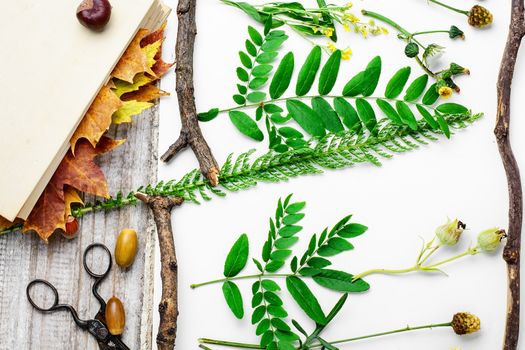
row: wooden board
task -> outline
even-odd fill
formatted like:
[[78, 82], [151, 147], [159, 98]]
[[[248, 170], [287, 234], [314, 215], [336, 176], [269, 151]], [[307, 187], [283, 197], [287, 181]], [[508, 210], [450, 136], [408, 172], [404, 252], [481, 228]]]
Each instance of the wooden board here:
[[[82, 268], [82, 255], [85, 248], [93, 242], [105, 243], [113, 253], [116, 236], [121, 228], [128, 227], [136, 229], [139, 235], [139, 250], [136, 261], [127, 272], [114, 265], [108, 277], [102, 284], [100, 290], [102, 297], [108, 300], [114, 292], [125, 304], [127, 324], [123, 339], [131, 349], [150, 349], [152, 337], [155, 226], [148, 208], [142, 205], [111, 212], [90, 214], [81, 219], [81, 229], [77, 238], [70, 241], [54, 235], [47, 246], [35, 235], [15, 233], [0, 236], [0, 325], [0, 349], [34, 350], [99, 349], [93, 337], [76, 326], [69, 313], [65, 312], [44, 315], [33, 309], [26, 299], [26, 287], [29, 281], [38, 278], [47, 279], [59, 290], [60, 302], [73, 304], [82, 319], [93, 318], [98, 310], [99, 306], [91, 291], [92, 280]], [[128, 138], [127, 143], [99, 159], [107, 177], [112, 194], [119, 190], [128, 191], [146, 183], [156, 182], [158, 133], [158, 108], [154, 108], [135, 118], [134, 124], [124, 124], [109, 132], [111, 137]], [[95, 254], [94, 266], [103, 264]]]

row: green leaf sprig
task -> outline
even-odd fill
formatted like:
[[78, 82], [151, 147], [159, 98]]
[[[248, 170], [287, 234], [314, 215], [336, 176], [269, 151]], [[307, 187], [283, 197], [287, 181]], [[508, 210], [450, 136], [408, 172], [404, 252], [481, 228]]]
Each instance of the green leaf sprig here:
[[448, 67], [439, 71], [435, 72], [429, 67], [429, 59], [444, 51], [444, 47], [440, 45], [433, 43], [427, 45], [422, 43], [417, 36], [441, 33], [446, 33], [450, 39], [464, 38], [464, 32], [457, 27], [453, 25], [447, 30], [434, 30], [414, 32], [412, 33], [393, 20], [381, 14], [372, 11], [362, 10], [362, 14], [380, 21], [390, 26], [398, 31], [398, 38], [402, 40], [406, 43], [404, 50], [406, 56], [415, 60], [418, 64], [428, 75], [436, 80], [435, 88], [443, 98], [449, 98], [453, 90], [459, 92], [459, 88], [454, 81], [453, 78], [460, 75], [470, 74], [469, 70], [455, 63], [451, 63]]
[[[251, 322], [256, 328], [256, 334], [261, 337], [259, 346], [268, 349], [296, 349], [301, 338], [293, 331], [287, 319], [288, 313], [281, 297], [282, 287], [276, 282], [276, 278], [285, 278], [286, 290], [308, 317], [314, 321], [318, 329], [301, 344], [307, 347], [315, 341], [323, 341], [319, 334], [335, 316], [346, 300], [345, 294], [332, 312], [326, 316], [318, 300], [305, 281], [310, 278], [320, 286], [333, 290], [346, 293], [355, 293], [364, 292], [371, 287], [361, 279], [355, 279], [351, 273], [325, 268], [332, 264], [330, 258], [355, 248], [348, 240], [358, 237], [367, 231], [367, 226], [355, 223], [350, 223], [351, 215], [342, 219], [331, 229], [325, 228], [320, 235], [312, 235], [307, 250], [300, 259], [297, 255], [292, 258], [294, 245], [299, 241], [299, 234], [303, 228], [299, 224], [306, 214], [302, 213], [305, 206], [305, 202], [291, 202], [292, 194], [283, 200], [279, 199], [274, 218], [270, 218], [268, 235], [262, 251], [260, 260], [253, 258], [254, 267], [258, 270], [257, 274], [245, 276], [237, 276], [247, 265], [249, 254], [249, 246], [248, 237], [244, 234], [235, 242], [227, 256], [224, 268], [224, 278], [193, 285], [190, 287], [195, 288], [222, 282], [223, 295], [229, 308], [235, 316], [240, 319], [244, 316], [243, 299], [240, 290], [235, 281], [245, 279], [255, 279], [252, 288], [252, 309]], [[292, 322], [299, 332], [304, 333], [304, 328], [296, 321]], [[290, 258], [289, 273], [280, 272]]]
[[299, 2], [275, 2], [259, 5], [253, 5], [246, 2], [240, 2], [228, 0], [222, 0], [223, 3], [237, 8], [248, 14], [251, 18], [265, 26], [266, 30], [283, 26], [287, 26], [305, 38], [312, 37], [328, 37], [332, 42], [337, 42], [338, 36], [336, 24], [341, 25], [346, 32], [353, 32], [361, 35], [366, 38], [370, 35], [374, 35], [387, 34], [387, 30], [370, 22], [366, 23], [362, 22], [351, 12], [352, 4], [348, 3], [342, 6], [327, 4], [325, 0], [317, 0], [318, 8], [306, 8]]
[[[312, 138], [317, 139], [324, 137], [328, 133], [340, 133], [346, 130], [351, 130], [359, 134], [377, 135], [381, 125], [378, 121], [376, 109], [388, 118], [388, 123], [417, 131], [418, 125], [417, 114], [433, 129], [440, 130], [449, 138], [450, 134], [445, 115], [465, 114], [470, 112], [467, 107], [453, 103], [446, 103], [435, 106], [440, 94], [440, 82], [428, 86], [428, 75], [421, 75], [409, 83], [411, 68], [406, 66], [398, 70], [391, 78], [384, 93], [380, 96], [373, 96], [381, 77], [382, 63], [380, 56], [373, 58], [365, 69], [351, 78], [345, 86], [341, 94], [331, 94], [339, 75], [342, 53], [337, 49], [323, 65], [320, 46], [315, 46], [305, 60], [299, 71], [295, 87], [295, 94], [289, 97], [283, 97], [292, 84], [293, 73], [295, 68], [294, 54], [290, 51], [282, 59], [270, 81], [270, 76], [274, 68], [271, 61], [267, 61], [254, 67], [250, 61], [252, 69], [264, 72], [264, 77], [258, 76], [250, 80], [251, 74], [240, 67], [237, 72], [242, 71], [248, 85], [238, 85], [239, 91], [247, 93], [247, 99], [237, 94], [233, 96], [239, 106], [224, 109], [214, 108], [198, 116], [201, 121], [210, 121], [222, 113], [228, 113], [234, 125], [240, 132], [256, 141], [262, 141], [265, 136], [258, 123], [263, 119], [270, 149], [280, 152], [307, 147]], [[279, 30], [277, 45], [271, 46], [277, 50], [286, 36]], [[263, 38], [254, 28], [249, 27], [250, 37]], [[316, 80], [318, 84], [317, 94], [309, 94]], [[248, 93], [249, 89], [253, 82], [259, 91]], [[256, 109], [253, 118], [245, 111], [249, 109]], [[269, 81], [268, 92], [260, 91]], [[456, 74], [459, 69], [455, 64], [451, 70]], [[277, 57], [277, 53], [273, 52], [273, 57]], [[270, 31], [268, 36], [276, 31]]]
[[[303, 228], [299, 225], [304, 217], [305, 202], [292, 202], [292, 194], [283, 199], [279, 199], [274, 217], [269, 219], [269, 230], [266, 242], [263, 246], [260, 259], [251, 259], [258, 272], [254, 274], [241, 275], [249, 260], [249, 238], [244, 234], [235, 242], [226, 258], [223, 278], [191, 285], [192, 289], [215, 284], [222, 284], [223, 295], [229, 308], [238, 319], [244, 318], [244, 305], [241, 291], [236, 282], [242, 280], [255, 280], [251, 289], [251, 321], [260, 340], [258, 344], [250, 344], [203, 338], [199, 339], [201, 349], [209, 349], [206, 345], [218, 345], [242, 348], [278, 350], [277, 349], [303, 350], [316, 348], [329, 349], [338, 349], [335, 345], [343, 343], [397, 333], [437, 327], [452, 327], [457, 334], [466, 334], [478, 331], [480, 320], [475, 316], [467, 313], [456, 314], [451, 322], [407, 328], [333, 341], [327, 341], [322, 337], [322, 333], [343, 307], [350, 293], [360, 293], [369, 290], [370, 285], [361, 278], [374, 274], [390, 274], [397, 275], [417, 271], [425, 273], [439, 271], [442, 266], [467, 256], [497, 250], [506, 232], [497, 228], [488, 229], [478, 235], [476, 246], [462, 253], [434, 263], [427, 263], [438, 250], [456, 245], [467, 226], [458, 220], [450, 220], [436, 229], [434, 237], [429, 243], [424, 243], [413, 267], [398, 270], [380, 269], [368, 270], [356, 275], [328, 268], [332, 265], [331, 257], [355, 249], [350, 240], [360, 236], [368, 230], [366, 226], [351, 221], [352, 215], [346, 216], [331, 228], [326, 228], [319, 234], [313, 234], [304, 253], [300, 255], [294, 255], [293, 248], [299, 240], [299, 235]], [[331, 311], [327, 315], [309, 285], [310, 280], [319, 286], [343, 293]], [[281, 296], [285, 290], [315, 325], [313, 331], [307, 332], [304, 326], [291, 317]], [[281, 270], [289, 260], [289, 269], [286, 273]]]

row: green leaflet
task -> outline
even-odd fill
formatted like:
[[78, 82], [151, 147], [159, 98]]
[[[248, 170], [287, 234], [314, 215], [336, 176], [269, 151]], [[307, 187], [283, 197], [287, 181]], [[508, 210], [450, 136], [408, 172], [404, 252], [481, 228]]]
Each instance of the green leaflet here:
[[440, 128], [439, 124], [434, 118], [428, 111], [425, 107], [418, 105], [417, 104], [417, 108], [419, 112], [430, 127], [434, 130], [436, 130]]
[[287, 288], [290, 293], [294, 299], [301, 308], [312, 320], [321, 325], [326, 325], [326, 317], [317, 299], [308, 287], [302, 280], [295, 276], [290, 276], [286, 278], [286, 282]]
[[229, 113], [230, 119], [240, 132], [249, 137], [257, 141], [261, 141], [264, 139], [264, 135], [257, 125], [256, 122], [251, 119], [246, 113], [238, 111], [230, 111]]
[[323, 124], [314, 110], [302, 102], [298, 100], [288, 100], [286, 103], [288, 111], [294, 120], [307, 132], [311, 135], [321, 137], [325, 135], [325, 129]]
[[345, 272], [335, 270], [323, 269], [316, 275], [312, 277], [314, 281], [320, 285], [329, 289], [342, 292], [353, 293], [364, 292], [370, 289], [370, 285], [361, 279], [355, 280], [357, 281], [352, 281], [354, 276]]
[[324, 125], [325, 129], [331, 132], [336, 133], [340, 132], [344, 130], [344, 128], [338, 115], [327, 101], [321, 97], [316, 97], [312, 99], [312, 105], [313, 109], [317, 114], [322, 121]]
[[212, 108], [207, 112], [198, 114], [198, 117], [199, 121], [205, 122], [210, 121], [216, 118], [219, 114], [219, 109], [217, 108]]
[[423, 93], [424, 92], [428, 82], [428, 74], [424, 74], [419, 77], [413, 81], [407, 89], [405, 95], [403, 99], [408, 102], [414, 101], [418, 99]]
[[256, 29], [251, 26], [249, 26], [248, 29], [249, 35], [251, 39], [256, 45], [261, 46], [263, 43], [263, 39], [261, 35]]
[[285, 55], [278, 68], [272, 80], [269, 91], [272, 99], [276, 99], [282, 96], [286, 91], [290, 85], [291, 79], [293, 73], [294, 65], [294, 56], [292, 52], [290, 52], [286, 55]]
[[405, 102], [401, 101], [396, 101], [396, 108], [403, 123], [407, 125], [413, 130], [417, 130], [418, 126], [417, 120], [411, 110]]
[[303, 96], [307, 94], [310, 90], [315, 80], [315, 78], [320, 67], [321, 61], [322, 50], [319, 46], [315, 46], [310, 53], [304, 63], [299, 73], [296, 88], [296, 96]]
[[332, 90], [337, 80], [339, 72], [341, 62], [341, 58], [342, 54], [340, 50], [336, 50], [330, 57], [324, 66], [321, 72], [319, 82], [319, 86], [318, 90], [320, 95], [325, 95], [329, 94]]
[[435, 83], [430, 86], [430, 87], [425, 94], [422, 100], [423, 104], [427, 105], [428, 106], [433, 105], [439, 98], [439, 94], [437, 88], [437, 84]]
[[393, 99], [397, 97], [403, 90], [407, 82], [411, 72], [411, 67], [404, 67], [399, 70], [391, 79], [388, 83], [385, 92], [385, 97], [389, 99]]
[[381, 73], [381, 66], [382, 68], [381, 57], [377, 56], [371, 61], [366, 68], [364, 72], [364, 76], [362, 90], [362, 95], [366, 97], [367, 96], [371, 96], [374, 92], [378, 84]]
[[242, 319], [244, 316], [244, 312], [242, 296], [238, 287], [236, 284], [230, 281], [225, 281], [222, 287], [223, 294], [228, 306], [233, 313], [238, 319]]
[[249, 251], [249, 244], [247, 235], [243, 233], [239, 238], [234, 244], [231, 249], [226, 259], [224, 267], [224, 277], [233, 277], [237, 275], [246, 265], [248, 259]]
[[368, 130], [373, 133], [377, 133], [376, 132], [375, 128], [377, 124], [377, 121], [375, 113], [372, 107], [368, 101], [361, 98], [356, 99], [356, 104], [357, 110], [359, 117]]
[[334, 99], [334, 106], [335, 110], [342, 119], [343, 122], [346, 127], [351, 130], [355, 128], [360, 125], [359, 118], [357, 112], [353, 106], [343, 98], [338, 97]]
[[376, 100], [376, 102], [379, 107], [384, 114], [391, 120], [395, 123], [399, 125], [403, 124], [399, 115], [392, 105], [388, 102], [384, 100], [380, 99]]
[[440, 105], [435, 109], [439, 112], [445, 114], [462, 114], [467, 113], [470, 111], [466, 107], [456, 103], [445, 103]]

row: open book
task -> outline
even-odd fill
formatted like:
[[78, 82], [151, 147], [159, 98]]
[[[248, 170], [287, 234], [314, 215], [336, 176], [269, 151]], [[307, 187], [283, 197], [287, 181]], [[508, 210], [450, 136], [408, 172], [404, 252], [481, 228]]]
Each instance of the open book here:
[[94, 32], [81, 25], [76, 19], [76, 7], [80, 1], [64, 0], [43, 1], [39, 0], [0, 1], [0, 12], [6, 20], [0, 22], [0, 44], [3, 53], [0, 57], [0, 104], [2, 108], [0, 115], [0, 163], [2, 167], [0, 174], [0, 216], [12, 221], [17, 217], [26, 219], [67, 151], [70, 139], [87, 110], [132, 39], [140, 28], [156, 29], [164, 22], [170, 11], [160, 0], [110, 0], [113, 7], [110, 21], [103, 32]]

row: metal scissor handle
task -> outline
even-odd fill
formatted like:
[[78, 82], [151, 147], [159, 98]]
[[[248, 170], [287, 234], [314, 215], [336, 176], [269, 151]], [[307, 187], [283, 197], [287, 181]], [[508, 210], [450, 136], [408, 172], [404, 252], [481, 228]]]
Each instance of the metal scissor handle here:
[[[27, 298], [31, 305], [37, 310], [44, 313], [50, 313], [58, 311], [69, 311], [71, 314], [76, 324], [83, 329], [87, 329], [88, 325], [88, 321], [80, 319], [77, 312], [71, 305], [67, 304], [59, 304], [59, 297], [57, 289], [49, 282], [41, 279], [37, 279], [30, 282], [26, 288], [26, 292]], [[50, 307], [46, 308], [39, 306], [32, 298], [30, 292], [31, 288], [36, 285], [43, 285], [47, 287], [52, 291], [54, 298], [53, 304]]]
[[[105, 301], [98, 292], [98, 288], [101, 282], [106, 278], [110, 271], [112, 266], [112, 257], [111, 253], [107, 247], [103, 244], [99, 243], [93, 243], [86, 248], [83, 255], [83, 264], [84, 268], [89, 275], [95, 279], [95, 281], [92, 287], [92, 292], [96, 299], [98, 300], [101, 307], [100, 310], [101, 313], [104, 314], [106, 305]], [[105, 251], [108, 256], [109, 263], [105, 272], [101, 274], [97, 274], [90, 269], [87, 263], [87, 254], [92, 250], [97, 248], [101, 248]]]

